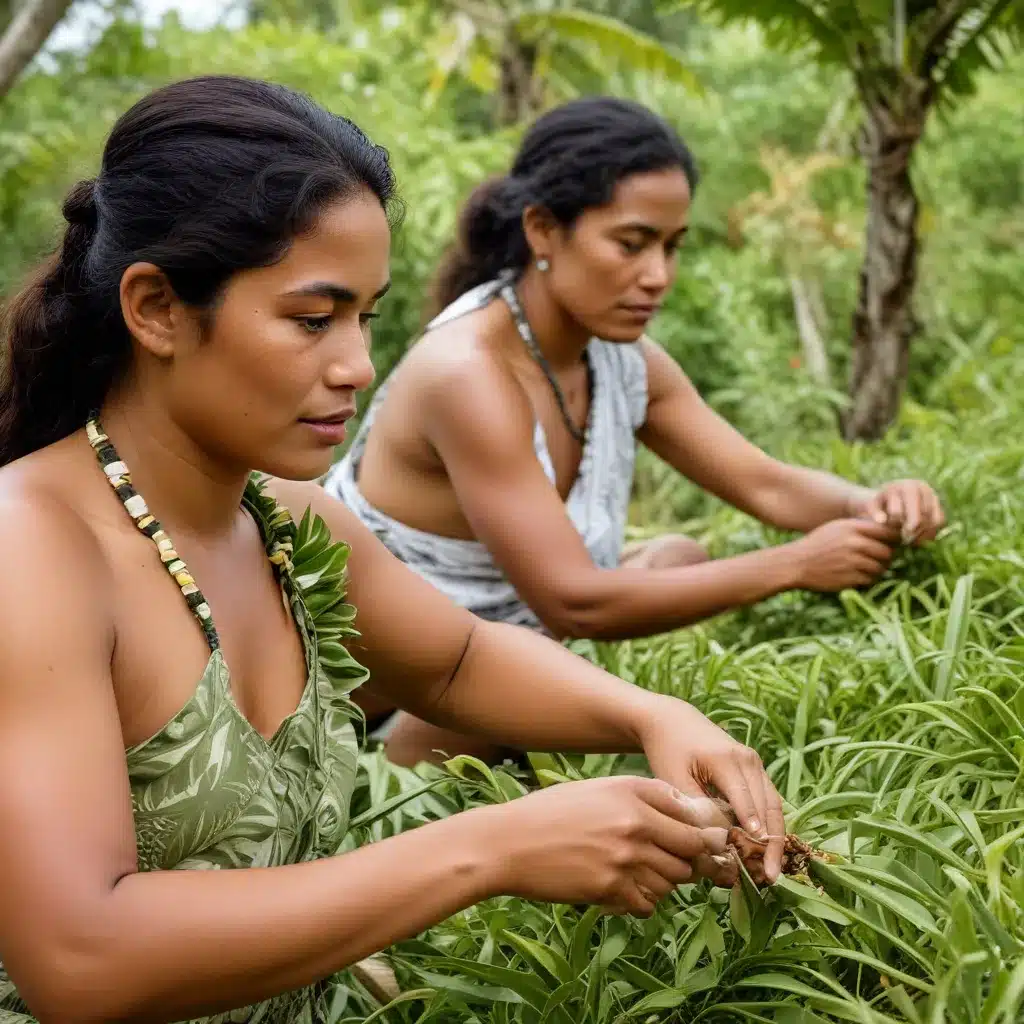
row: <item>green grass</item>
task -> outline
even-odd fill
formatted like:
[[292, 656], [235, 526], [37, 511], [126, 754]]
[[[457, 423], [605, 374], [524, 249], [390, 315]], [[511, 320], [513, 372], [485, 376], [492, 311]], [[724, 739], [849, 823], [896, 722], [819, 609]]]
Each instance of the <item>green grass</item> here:
[[[934, 482], [946, 501], [950, 525], [930, 550], [902, 553], [890, 577], [866, 593], [849, 592], [830, 598], [795, 593], [678, 633], [622, 644], [578, 643], [578, 651], [635, 684], [691, 701], [733, 736], [758, 748], [786, 802], [788, 828], [837, 855], [834, 864], [815, 863], [809, 880], [790, 880], [762, 894], [747, 884], [731, 893], [693, 884], [679, 889], [652, 920], [643, 922], [501, 897], [471, 909], [392, 951], [405, 1000], [381, 1010], [354, 984], [335, 1007], [338, 1021], [355, 1021], [375, 1009], [392, 1022], [605, 1024], [634, 1021], [722, 1022], [909, 1021], [915, 1024], [1015, 1024], [1024, 1018], [1024, 685], [1024, 471], [1020, 369], [1012, 360], [1003, 367], [1003, 388], [985, 407], [962, 414], [910, 406], [893, 438], [874, 448], [852, 448], [830, 441], [806, 442], [797, 455], [860, 479], [877, 481], [914, 472]], [[350, 842], [377, 839], [461, 808], [519, 796], [528, 784], [524, 776], [459, 760], [446, 772], [396, 770], [375, 753], [364, 755], [355, 810], [365, 815]], [[634, 523], [638, 534], [684, 526], [722, 554], [778, 539], [732, 510], [722, 509], [645, 462]], [[641, 758], [595, 757], [539, 760], [543, 780], [646, 769]]]

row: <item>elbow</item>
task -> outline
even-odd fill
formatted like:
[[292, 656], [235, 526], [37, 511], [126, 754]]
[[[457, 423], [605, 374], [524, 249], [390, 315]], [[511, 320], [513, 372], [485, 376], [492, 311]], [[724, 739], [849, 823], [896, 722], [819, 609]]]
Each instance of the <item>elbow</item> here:
[[106, 938], [97, 934], [97, 929], [86, 928], [76, 935], [65, 934], [40, 943], [39, 953], [18, 957], [20, 969], [14, 979], [20, 995], [32, 1015], [45, 1024], [95, 1024], [99, 1022], [141, 1020], [132, 982], [118, 968], [118, 955]]
[[19, 992], [33, 1017], [46, 1024], [95, 1024], [99, 1022], [132, 1020], [133, 1016], [125, 1006], [124, 994], [114, 982], [110, 972], [87, 958], [55, 952], [49, 960], [45, 977], [40, 984], [19, 988]]
[[554, 594], [548, 595], [538, 609], [538, 615], [545, 627], [560, 641], [587, 639], [596, 640], [612, 640], [621, 638], [620, 632], [622, 628], [621, 618], [607, 598], [594, 587], [581, 586], [572, 588], [565, 588]]

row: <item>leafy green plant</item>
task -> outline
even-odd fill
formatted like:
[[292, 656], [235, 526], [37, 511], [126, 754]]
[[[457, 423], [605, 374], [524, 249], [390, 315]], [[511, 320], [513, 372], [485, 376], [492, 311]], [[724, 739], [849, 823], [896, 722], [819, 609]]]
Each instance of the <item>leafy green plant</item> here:
[[895, 420], [906, 381], [910, 341], [916, 329], [911, 300], [917, 279], [919, 202], [911, 176], [911, 161], [934, 107], [972, 91], [978, 70], [995, 66], [1024, 45], [1024, 6], [1014, 0], [977, 0], [973, 2], [895, 0], [891, 3], [860, 3], [853, 0], [776, 0], [665, 0], [664, 9], [692, 8], [727, 22], [750, 22], [760, 24], [772, 41], [849, 70], [862, 110], [859, 143], [867, 174], [867, 230], [859, 296], [853, 322], [850, 406], [844, 420], [844, 434], [851, 439], [878, 439]]
[[[933, 549], [902, 553], [891, 576], [868, 592], [845, 592], [832, 599], [796, 594], [674, 634], [621, 644], [577, 641], [574, 650], [636, 685], [689, 700], [732, 735], [758, 749], [784, 799], [788, 830], [831, 854], [830, 861], [810, 861], [807, 874], [759, 891], [746, 879], [731, 893], [696, 884], [680, 887], [650, 921], [603, 918], [595, 909], [541, 906], [510, 898], [494, 899], [459, 915], [388, 954], [408, 999], [384, 1009], [350, 991], [346, 1022], [374, 1009], [393, 1022], [725, 1022], [853, 1021], [874, 1024], [1016, 1024], [1024, 1012], [1024, 568], [1019, 552], [1024, 510], [1005, 494], [1021, 479], [1024, 447], [1009, 438], [1022, 413], [1020, 352], [1005, 354], [986, 410], [905, 424], [879, 447], [804, 441], [803, 457], [869, 482], [916, 469], [935, 481], [946, 501], [951, 523]], [[382, 794], [412, 793], [409, 811], [382, 805], [387, 821], [377, 837], [459, 809], [515, 798], [530, 787], [613, 773], [648, 771], [642, 757], [531, 755], [531, 772], [489, 768], [464, 757], [442, 769], [398, 770], [373, 752], [363, 755], [366, 780], [388, 778]], [[717, 509], [690, 519], [696, 535], [715, 538], [720, 553], [774, 539], [734, 512]], [[653, 529], [658, 505], [647, 500], [634, 508], [635, 530]]]

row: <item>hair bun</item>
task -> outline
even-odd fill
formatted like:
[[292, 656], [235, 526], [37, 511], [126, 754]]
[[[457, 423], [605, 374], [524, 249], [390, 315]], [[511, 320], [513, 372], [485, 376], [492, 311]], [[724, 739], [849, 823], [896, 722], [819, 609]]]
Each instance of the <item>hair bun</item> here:
[[78, 182], [70, 191], [65, 199], [62, 210], [64, 217], [69, 224], [79, 225], [89, 228], [93, 228], [97, 225], [98, 213], [95, 196], [96, 190], [95, 179], [87, 179]]

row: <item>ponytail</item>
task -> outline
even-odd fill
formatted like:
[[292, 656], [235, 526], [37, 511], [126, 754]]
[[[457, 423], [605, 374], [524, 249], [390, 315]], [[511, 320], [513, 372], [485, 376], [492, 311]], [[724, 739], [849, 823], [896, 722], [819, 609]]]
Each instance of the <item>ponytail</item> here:
[[494, 278], [505, 268], [523, 268], [528, 261], [530, 254], [522, 226], [522, 215], [527, 199], [524, 183], [510, 176], [492, 178], [478, 186], [471, 194], [459, 216], [456, 238], [443, 257], [431, 289], [431, 316], [435, 315], [468, 290]]
[[0, 467], [71, 434], [81, 426], [91, 409], [100, 403], [130, 352], [126, 330], [99, 330], [100, 324], [90, 307], [89, 258], [96, 234], [98, 215], [94, 181], [80, 181], [67, 196], [62, 211], [67, 222], [61, 247], [32, 276], [18, 295], [9, 302], [0, 317], [4, 354], [0, 383]]

